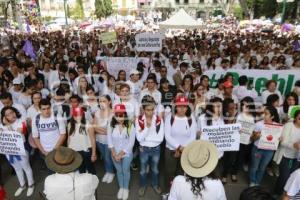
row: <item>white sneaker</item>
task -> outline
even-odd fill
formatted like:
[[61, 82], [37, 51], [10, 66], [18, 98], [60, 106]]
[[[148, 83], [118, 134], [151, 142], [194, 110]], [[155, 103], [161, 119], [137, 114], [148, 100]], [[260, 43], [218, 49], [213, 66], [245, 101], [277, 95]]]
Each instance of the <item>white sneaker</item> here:
[[270, 168], [267, 169], [267, 174], [272, 177], [274, 176], [273, 170]]
[[16, 197], [20, 196], [23, 191], [23, 189], [24, 191], [26, 187], [25, 186], [23, 187], [19, 187], [15, 193], [14, 196]]
[[129, 196], [129, 190], [127, 189], [123, 189], [123, 196], [122, 200], [127, 200]]
[[117, 197], [118, 199], [122, 199], [123, 198], [123, 194], [124, 190], [123, 188], [120, 188], [118, 192]]
[[102, 179], [102, 182], [105, 183], [107, 182], [109, 175], [109, 173], [105, 173], [105, 174]]
[[110, 182], [111, 184], [114, 178], [115, 174], [109, 173], [108, 172], [108, 177], [106, 181], [106, 183], [108, 183], [109, 184]]
[[243, 170], [246, 172], [250, 171], [249, 170], [248, 165], [243, 165]]
[[28, 187], [27, 193], [27, 197], [31, 196], [33, 194], [34, 190], [34, 186], [30, 186], [32, 187]]
[[253, 187], [257, 185], [254, 183], [250, 183], [249, 187]]

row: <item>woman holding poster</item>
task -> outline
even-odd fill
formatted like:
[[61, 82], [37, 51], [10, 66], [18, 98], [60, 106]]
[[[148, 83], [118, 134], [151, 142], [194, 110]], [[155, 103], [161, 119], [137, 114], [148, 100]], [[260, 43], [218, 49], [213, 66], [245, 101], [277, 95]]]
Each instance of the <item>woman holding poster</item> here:
[[278, 164], [279, 164], [279, 176], [276, 183], [275, 190], [276, 194], [281, 195], [283, 191], [284, 186], [290, 175], [295, 170], [300, 167], [299, 163], [297, 160], [297, 156], [300, 151], [300, 110], [297, 110], [294, 116], [294, 121], [286, 123], [283, 129], [282, 136], [282, 140], [276, 153], [274, 157], [274, 161]]
[[[271, 106], [266, 106], [264, 109], [264, 119], [256, 123], [254, 132], [253, 137], [252, 137], [255, 142], [254, 143], [251, 154], [250, 175], [250, 187], [260, 185], [261, 182], [267, 166], [271, 160], [273, 156], [274, 150], [260, 149], [259, 148], [259, 143], [262, 138], [261, 139], [262, 134], [261, 134], [263, 130], [267, 124], [274, 125], [278, 125], [279, 121], [280, 121], [278, 113], [275, 107]], [[271, 139], [273, 138], [272, 134], [271, 136], [270, 134]]]
[[[25, 172], [28, 182], [27, 198], [33, 194], [34, 190], [34, 181], [32, 171], [29, 160], [29, 154], [26, 150], [26, 155], [6, 155], [6, 157], [10, 164], [14, 169], [18, 178], [20, 186], [15, 193], [15, 197], [20, 196], [23, 191], [26, 187], [25, 177], [24, 176], [24, 172]], [[7, 131], [16, 131], [20, 133], [21, 133], [23, 132], [24, 124], [21, 120], [21, 116], [17, 109], [16, 108], [7, 106], [2, 109], [1, 114], [1, 121], [3, 125], [1, 125], [1, 129]], [[22, 133], [22, 138], [24, 143], [25, 143], [25, 137]]]

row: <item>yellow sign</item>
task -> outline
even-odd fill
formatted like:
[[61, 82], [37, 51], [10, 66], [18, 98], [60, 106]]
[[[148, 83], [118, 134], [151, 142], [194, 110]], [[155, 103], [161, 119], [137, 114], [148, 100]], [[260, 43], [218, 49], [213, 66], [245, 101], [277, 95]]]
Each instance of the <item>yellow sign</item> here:
[[117, 36], [116, 32], [104, 32], [106, 33], [101, 33], [100, 37], [99, 38], [102, 42], [102, 44], [107, 44], [117, 42]]

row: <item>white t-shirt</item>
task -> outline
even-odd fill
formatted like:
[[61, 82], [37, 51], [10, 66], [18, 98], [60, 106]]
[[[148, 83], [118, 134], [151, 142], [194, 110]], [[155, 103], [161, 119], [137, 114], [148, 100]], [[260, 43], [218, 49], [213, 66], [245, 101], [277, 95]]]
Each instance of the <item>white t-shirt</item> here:
[[40, 113], [41, 112], [37, 110], [34, 106], [35, 105], [32, 105], [28, 108], [27, 113], [27, 118], [33, 119], [36, 115]]
[[74, 133], [71, 135], [69, 135], [68, 146], [70, 148], [74, 150], [75, 151], [85, 151], [87, 152], [90, 147], [91, 149], [91, 144], [90, 137], [88, 133], [88, 129], [90, 126], [90, 124], [86, 124], [86, 127], [84, 131], [83, 129], [83, 133], [81, 133], [79, 132], [80, 126], [80, 124], [76, 124], [75, 127]]
[[204, 178], [204, 185], [205, 189], [201, 191], [201, 197], [199, 196], [195, 196], [192, 191], [192, 187], [190, 182], [187, 182], [185, 177], [181, 175], [180, 175], [176, 177], [175, 178], [173, 182], [168, 200], [227, 200], [224, 188], [220, 180], [215, 180], [208, 178]]
[[[101, 109], [98, 109], [98, 111], [96, 111], [94, 119], [95, 119], [97, 127], [98, 126], [104, 128], [108, 128], [109, 124], [111, 120], [112, 116], [108, 119], [100, 118]], [[97, 134], [95, 131], [96, 141], [102, 144], [107, 144], [107, 133], [106, 135], [102, 134]]]
[[292, 173], [289, 178], [284, 188], [284, 189], [289, 197], [291, 197], [290, 199], [294, 200], [299, 199], [300, 199], [300, 169], [298, 169]]
[[33, 118], [32, 123], [32, 134], [33, 138], [39, 138], [41, 144], [45, 151], [49, 152], [53, 150], [60, 136], [60, 134], [64, 134], [66, 133], [66, 129], [65, 124], [63, 120], [59, 120], [59, 119], [58, 115], [57, 117], [58, 120], [56, 122], [55, 118], [53, 114], [48, 118], [45, 118], [40, 115], [40, 119], [39, 121], [38, 128], [36, 122], [36, 118], [38, 115]]

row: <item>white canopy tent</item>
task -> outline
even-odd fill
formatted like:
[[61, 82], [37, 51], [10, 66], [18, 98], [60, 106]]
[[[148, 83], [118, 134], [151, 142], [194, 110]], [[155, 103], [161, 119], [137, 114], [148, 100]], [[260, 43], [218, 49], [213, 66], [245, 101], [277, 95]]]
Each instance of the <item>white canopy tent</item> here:
[[184, 9], [180, 9], [179, 11], [170, 18], [165, 21], [161, 22], [159, 25], [160, 29], [195, 29], [200, 28], [202, 27], [202, 23], [194, 19], [189, 15], [186, 13]]

